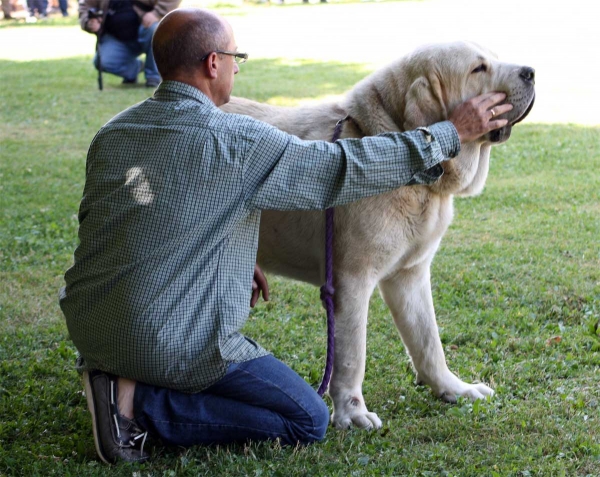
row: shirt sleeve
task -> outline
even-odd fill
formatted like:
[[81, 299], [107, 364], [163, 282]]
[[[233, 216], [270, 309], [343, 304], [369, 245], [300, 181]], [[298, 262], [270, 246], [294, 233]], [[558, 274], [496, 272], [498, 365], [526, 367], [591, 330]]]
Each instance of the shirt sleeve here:
[[444, 173], [440, 163], [456, 155], [460, 149], [458, 135], [452, 123], [446, 121], [418, 130], [402, 133], [389, 133], [358, 139], [344, 139], [331, 143], [323, 141], [304, 141], [271, 127], [266, 127], [251, 147], [245, 160], [245, 171], [246, 199], [250, 207], [265, 210], [296, 210], [323, 209], [340, 205], [374, 195], [384, 193], [405, 185], [434, 183]]
[[180, 4], [182, 0], [158, 0], [154, 5], [154, 11], [162, 18], [168, 13], [177, 8]]

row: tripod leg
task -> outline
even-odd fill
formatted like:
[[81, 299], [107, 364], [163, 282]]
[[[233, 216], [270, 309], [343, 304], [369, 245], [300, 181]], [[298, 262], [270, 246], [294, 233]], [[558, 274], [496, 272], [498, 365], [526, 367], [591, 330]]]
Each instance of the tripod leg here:
[[101, 35], [97, 34], [96, 49], [96, 57], [98, 72], [98, 86], [100, 91], [104, 90], [103, 89], [102, 65], [101, 59], [100, 44], [100, 36]]

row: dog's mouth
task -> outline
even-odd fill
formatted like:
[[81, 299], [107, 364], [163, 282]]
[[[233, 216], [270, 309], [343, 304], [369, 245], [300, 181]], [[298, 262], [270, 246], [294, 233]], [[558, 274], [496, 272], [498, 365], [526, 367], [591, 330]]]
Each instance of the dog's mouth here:
[[505, 126], [501, 128], [492, 131], [487, 134], [486, 137], [489, 141], [496, 144], [501, 143], [507, 141], [510, 137], [512, 129], [512, 126], [522, 121], [530, 112], [534, 104], [535, 100], [535, 94], [533, 94], [532, 98], [529, 104], [523, 113], [514, 120]]
[[534, 93], [530, 102], [528, 106], [522, 115], [512, 122], [512, 126], [522, 121], [530, 112], [534, 104], [535, 100], [535, 93]]
[[504, 142], [508, 140], [511, 134], [512, 129], [512, 125], [509, 124], [501, 128], [489, 132], [486, 136], [489, 141], [493, 143], [500, 143]]

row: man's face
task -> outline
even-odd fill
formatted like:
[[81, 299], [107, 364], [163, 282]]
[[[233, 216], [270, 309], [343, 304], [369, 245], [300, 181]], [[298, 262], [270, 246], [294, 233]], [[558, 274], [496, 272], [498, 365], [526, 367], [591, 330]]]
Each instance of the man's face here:
[[[220, 105], [229, 102], [231, 93], [234, 85], [234, 75], [239, 72], [239, 67], [235, 61], [234, 57], [230, 55], [219, 55], [219, 64], [220, 68], [219, 77], [219, 97]], [[224, 51], [237, 52], [237, 47], [231, 26], [227, 24], [227, 29], [230, 34], [230, 41]]]

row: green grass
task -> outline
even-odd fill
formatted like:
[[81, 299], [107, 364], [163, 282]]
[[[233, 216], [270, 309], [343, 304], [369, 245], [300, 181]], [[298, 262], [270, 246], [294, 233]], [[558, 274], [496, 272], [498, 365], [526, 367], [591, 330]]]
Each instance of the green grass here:
[[[79, 379], [73, 368], [75, 353], [57, 304], [57, 293], [76, 244], [76, 214], [83, 187], [86, 149], [98, 128], [118, 111], [147, 97], [148, 89], [122, 87], [117, 79], [105, 75], [106, 91], [98, 93], [90, 57], [59, 60], [21, 63], [0, 61], [0, 105], [0, 345], [0, 475], [129, 475], [372, 476], [553, 476], [600, 475], [600, 337], [594, 327], [600, 318], [600, 175], [595, 168], [600, 156], [600, 130], [570, 125], [518, 125], [508, 143], [494, 149], [487, 187], [481, 197], [456, 200], [456, 217], [443, 242], [432, 268], [433, 290], [441, 336], [451, 369], [467, 380], [479, 379], [491, 383], [498, 393], [491, 401], [446, 405], [434, 398], [426, 388], [415, 386], [413, 373], [387, 309], [378, 295], [372, 298], [368, 334], [368, 358], [364, 391], [368, 406], [384, 420], [384, 428], [374, 432], [330, 430], [324, 443], [292, 450], [271, 444], [187, 449], [155, 448], [151, 463], [108, 468], [100, 464], [95, 455], [88, 412]], [[315, 288], [270, 277], [272, 301], [254, 309], [245, 331], [317, 387], [324, 366], [326, 323]], [[236, 83], [236, 94], [278, 104], [290, 104], [343, 92], [367, 73], [361, 64], [349, 64], [256, 60], [246, 64]]]

